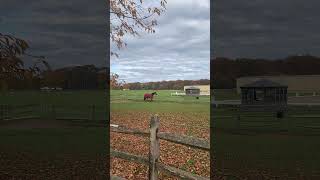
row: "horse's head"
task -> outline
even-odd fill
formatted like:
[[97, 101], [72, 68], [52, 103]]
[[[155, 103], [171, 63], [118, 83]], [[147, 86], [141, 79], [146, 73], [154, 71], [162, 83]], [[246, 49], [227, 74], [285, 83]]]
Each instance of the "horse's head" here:
[[153, 92], [152, 95], [159, 95], [155, 92]]

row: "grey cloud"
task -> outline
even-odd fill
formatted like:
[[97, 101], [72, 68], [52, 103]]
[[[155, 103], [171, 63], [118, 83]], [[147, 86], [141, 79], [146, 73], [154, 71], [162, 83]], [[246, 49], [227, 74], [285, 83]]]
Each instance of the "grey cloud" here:
[[113, 58], [112, 62], [115, 66], [111, 66], [111, 70], [120, 74], [120, 76], [129, 82], [140, 81], [146, 82], [149, 81], [187, 79], [196, 79], [209, 78], [210, 39], [209, 0], [198, 1], [194, 0], [186, 1], [176, 0], [172, 0], [168, 2], [168, 8], [164, 15], [160, 17], [156, 30], [156, 34], [143, 34], [138, 38], [127, 37], [126, 40], [128, 47], [120, 52], [120, 59]]
[[226, 1], [218, 0], [213, 2], [213, 21], [211, 21], [213, 28], [213, 32], [212, 36], [214, 56], [239, 57], [251, 57], [278, 58], [290, 55], [304, 53], [309, 53], [315, 55], [320, 55], [319, 51], [320, 45], [318, 33], [320, 29], [320, 23], [317, 18], [320, 14], [318, 10], [320, 7], [320, 2], [315, 0], [306, 1], [296, 0], [285, 0], [281, 1], [271, 0], [258, 0], [252, 1], [246, 0], [242, 1], [232, 0]]
[[31, 0], [27, 1], [9, 0], [0, 0], [0, 17], [5, 20], [4, 28], [1, 32], [11, 34], [28, 41], [31, 47], [29, 52], [38, 55], [43, 55], [47, 57], [49, 63], [54, 67], [60, 67], [72, 64], [88, 64], [107, 65], [106, 50], [106, 31], [107, 33], [106, 24], [107, 22], [105, 18], [106, 11], [104, 1], [94, 1], [90, 2], [83, 0], [73, 0], [69, 1], [59, 0], [54, 1], [48, 0]]

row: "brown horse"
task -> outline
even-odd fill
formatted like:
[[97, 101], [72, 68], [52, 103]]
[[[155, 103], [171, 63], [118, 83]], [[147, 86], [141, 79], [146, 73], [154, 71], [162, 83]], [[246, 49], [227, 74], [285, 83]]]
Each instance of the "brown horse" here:
[[150, 99], [151, 102], [153, 100], [153, 96], [158, 94], [156, 92], [152, 92], [154, 93], [148, 94], [149, 93], [144, 94], [144, 101], [147, 101], [145, 100]]

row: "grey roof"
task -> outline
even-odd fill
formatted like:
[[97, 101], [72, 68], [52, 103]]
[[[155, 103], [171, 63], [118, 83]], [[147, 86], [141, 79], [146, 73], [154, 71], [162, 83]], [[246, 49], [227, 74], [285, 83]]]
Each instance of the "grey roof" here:
[[201, 89], [193, 86], [191, 87], [186, 88], [186, 90], [189, 89]]
[[285, 85], [283, 85], [269, 80], [265, 79], [261, 79], [256, 81], [255, 82], [244, 85], [239, 88], [246, 87], [258, 88], [271, 87], [288, 87]]

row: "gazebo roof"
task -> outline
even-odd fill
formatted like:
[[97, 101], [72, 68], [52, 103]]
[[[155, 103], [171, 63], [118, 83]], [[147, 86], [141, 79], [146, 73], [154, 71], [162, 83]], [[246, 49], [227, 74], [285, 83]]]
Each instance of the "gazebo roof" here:
[[284, 88], [288, 87], [288, 86], [277, 83], [266, 79], [262, 79], [255, 81], [255, 82], [244, 85], [239, 88], [266, 88], [270, 87], [268, 88], [273, 87], [284, 87]]

